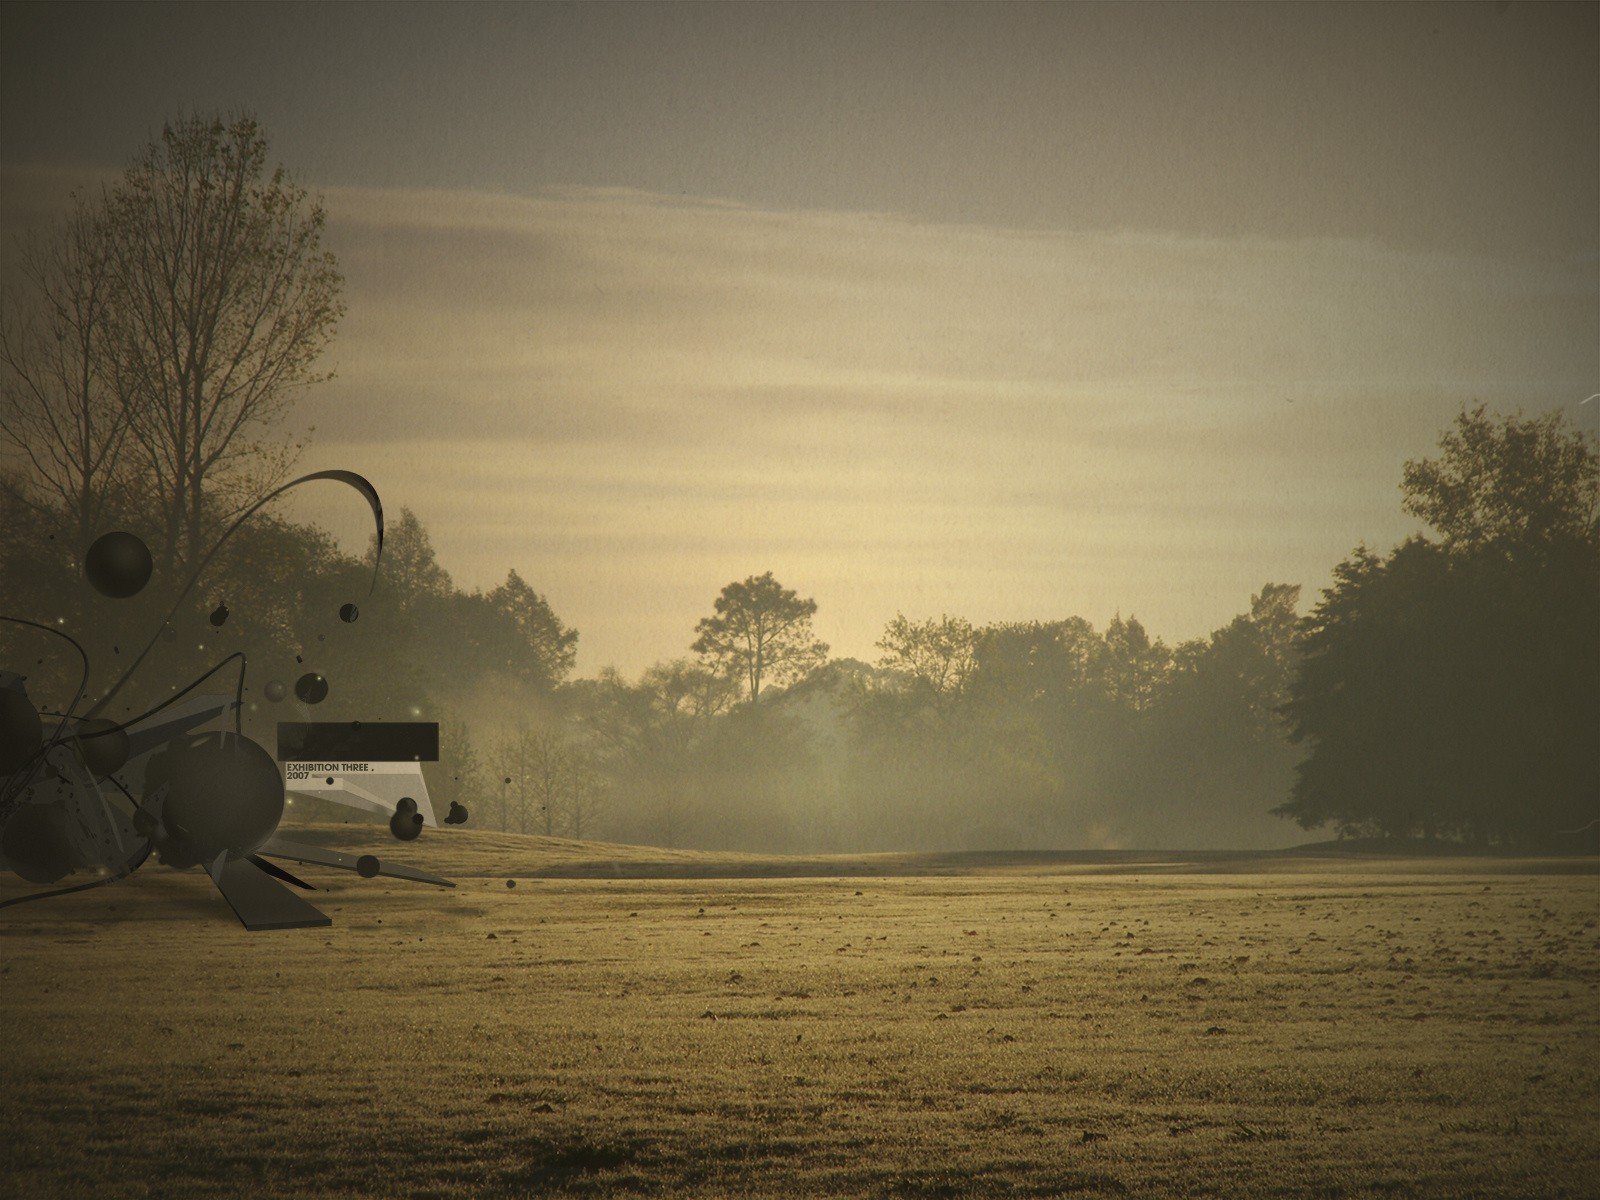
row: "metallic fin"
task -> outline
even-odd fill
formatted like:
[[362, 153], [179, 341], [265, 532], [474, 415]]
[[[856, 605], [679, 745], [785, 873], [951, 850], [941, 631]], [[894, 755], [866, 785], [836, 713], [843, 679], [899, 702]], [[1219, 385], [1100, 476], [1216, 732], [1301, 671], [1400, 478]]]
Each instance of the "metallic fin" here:
[[330, 926], [331, 919], [246, 860], [228, 860], [224, 854], [206, 867], [213, 881], [247, 930], [253, 931]]
[[302, 890], [317, 890], [314, 886], [302, 880], [285, 869], [258, 855], [251, 854], [249, 859], [256, 867], [278, 879]]
[[[275, 835], [257, 850], [261, 855], [332, 867], [360, 873], [360, 858], [373, 856], [353, 856], [291, 841]], [[375, 859], [378, 863], [377, 875], [446, 887], [456, 887], [452, 881], [417, 869], [398, 865], [382, 859]]]

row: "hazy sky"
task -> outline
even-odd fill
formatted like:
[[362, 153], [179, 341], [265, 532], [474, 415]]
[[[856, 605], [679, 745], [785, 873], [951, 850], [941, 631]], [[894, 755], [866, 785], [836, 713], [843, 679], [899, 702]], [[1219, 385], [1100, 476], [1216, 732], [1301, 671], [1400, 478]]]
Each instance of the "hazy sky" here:
[[[350, 309], [331, 357], [340, 377], [304, 398], [298, 422], [317, 426], [305, 466], [344, 465], [370, 475], [391, 507], [417, 510], [458, 582], [490, 585], [514, 565], [581, 631], [580, 671], [682, 654], [722, 583], [768, 569], [821, 604], [818, 627], [838, 652], [866, 656], [889, 616], [959, 612], [977, 621], [1133, 612], [1171, 639], [1223, 624], [1268, 579], [1325, 585], [1329, 567], [1362, 539], [1386, 547], [1413, 526], [1398, 510], [1397, 477], [1465, 401], [1565, 411], [1600, 432], [1600, 327], [1600, 5], [1536, 6], [405, 6], [0, 8], [0, 233], [47, 222], [71, 184], [117, 168], [174, 112], [250, 107], [266, 124], [276, 156], [325, 197]], [[315, 511], [338, 531], [360, 522]]]

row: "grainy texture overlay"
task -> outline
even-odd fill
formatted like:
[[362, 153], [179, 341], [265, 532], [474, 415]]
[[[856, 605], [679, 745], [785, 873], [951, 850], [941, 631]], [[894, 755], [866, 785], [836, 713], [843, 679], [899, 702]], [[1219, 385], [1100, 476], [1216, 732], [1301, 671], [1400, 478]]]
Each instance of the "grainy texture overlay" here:
[[[1600, 1193], [1600, 865], [1593, 860], [1251, 858], [1099, 863], [1037, 855], [779, 860], [641, 850], [468, 832], [407, 846], [408, 862], [456, 875], [457, 892], [370, 882], [305, 867], [335, 927], [282, 934], [244, 933], [198, 873], [143, 872], [125, 885], [7, 913], [0, 923], [0, 1012], [9, 1049], [0, 1103], [0, 1182], [14, 1196], [486, 1196], [644, 1193], [713, 1196], [1585, 1196]], [[309, 832], [345, 850], [371, 841], [352, 826]]]

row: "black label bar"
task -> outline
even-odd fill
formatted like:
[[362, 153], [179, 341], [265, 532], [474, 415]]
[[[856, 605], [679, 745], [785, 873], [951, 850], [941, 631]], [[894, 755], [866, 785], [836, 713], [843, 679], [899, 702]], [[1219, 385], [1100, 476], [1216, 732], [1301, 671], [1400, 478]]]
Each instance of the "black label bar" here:
[[278, 727], [278, 759], [287, 762], [369, 761], [374, 762], [438, 761], [438, 724], [431, 722], [359, 722], [279, 722]]

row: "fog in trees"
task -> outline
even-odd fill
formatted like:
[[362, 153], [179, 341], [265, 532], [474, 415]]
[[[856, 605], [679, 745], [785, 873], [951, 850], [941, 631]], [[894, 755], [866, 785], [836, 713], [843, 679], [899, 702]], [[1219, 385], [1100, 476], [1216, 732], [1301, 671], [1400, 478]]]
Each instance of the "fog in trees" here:
[[[1327, 835], [1442, 838], [1505, 848], [1586, 846], [1600, 814], [1600, 451], [1561, 417], [1499, 413], [1464, 407], [1435, 452], [1405, 465], [1400, 503], [1427, 528], [1389, 551], [1356, 546], [1318, 598], [1266, 577], [1209, 636], [1170, 643], [1129, 608], [1100, 626], [1067, 610], [1043, 620], [977, 622], [953, 612], [885, 612], [873, 661], [833, 656], [812, 627], [822, 604], [805, 581], [750, 563], [744, 579], [704, 579], [705, 615], [634, 678], [609, 669], [574, 678], [578, 638], [540, 591], [553, 582], [521, 563], [490, 588], [461, 588], [439, 558], [424, 520], [394, 498], [376, 591], [365, 594], [376, 546], [352, 554], [322, 530], [271, 510], [244, 527], [212, 564], [139, 680], [144, 702], [166, 694], [235, 650], [250, 657], [245, 722], [269, 746], [279, 719], [439, 720], [442, 760], [427, 767], [436, 800], [467, 804], [476, 826], [534, 835], [780, 852], [922, 849], [1269, 847]], [[160, 620], [175, 587], [229, 517], [284, 477], [297, 449], [281, 435], [296, 397], [327, 374], [322, 356], [341, 316], [339, 266], [321, 244], [321, 204], [277, 166], [251, 117], [176, 121], [100, 194], [81, 196], [53, 233], [22, 247], [23, 278], [0, 314], [0, 610], [61, 623], [91, 651], [93, 697]], [[157, 552], [149, 595], [112, 603], [81, 584], [83, 547], [111, 527], [138, 531]], [[10, 627], [0, 634], [6, 662], [29, 664], [29, 690], [42, 697], [69, 692], [74, 665]], [[309, 669], [331, 681], [321, 706], [268, 696]]]

